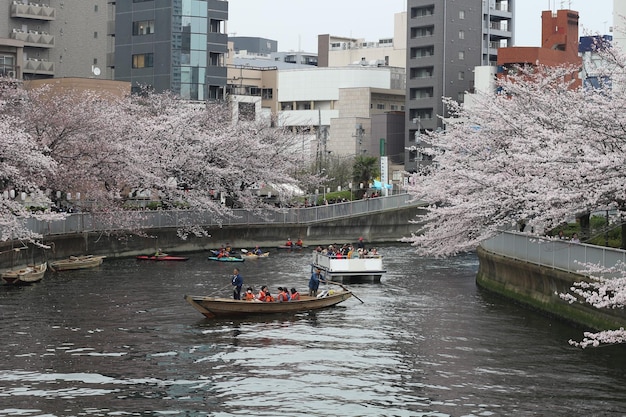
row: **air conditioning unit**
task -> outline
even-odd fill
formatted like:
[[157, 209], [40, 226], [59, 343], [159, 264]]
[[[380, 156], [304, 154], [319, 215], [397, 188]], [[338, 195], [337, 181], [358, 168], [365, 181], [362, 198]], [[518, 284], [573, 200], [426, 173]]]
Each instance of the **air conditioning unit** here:
[[11, 78], [15, 78], [16, 76], [16, 72], [14, 71], [7, 71], [6, 76]]

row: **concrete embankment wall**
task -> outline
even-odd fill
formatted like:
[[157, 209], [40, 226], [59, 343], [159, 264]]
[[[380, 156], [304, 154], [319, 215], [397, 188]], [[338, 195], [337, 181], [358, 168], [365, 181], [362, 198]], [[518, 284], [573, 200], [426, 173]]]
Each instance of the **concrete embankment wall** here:
[[476, 281], [478, 286], [540, 311], [560, 318], [571, 323], [584, 327], [597, 330], [613, 329], [626, 326], [626, 313], [621, 309], [597, 309], [586, 304], [576, 303], [570, 304], [559, 297], [559, 293], [566, 293], [575, 282], [583, 281], [585, 277], [577, 274], [545, 267], [495, 254], [480, 247], [477, 251], [480, 263]]
[[0, 245], [0, 269], [7, 269], [14, 265], [25, 264], [42, 259], [52, 260], [82, 254], [105, 255], [112, 258], [131, 257], [139, 254], [152, 253], [158, 248], [171, 253], [186, 253], [206, 251], [228, 243], [234, 248], [252, 248], [257, 245], [268, 250], [282, 244], [289, 238], [294, 241], [301, 237], [308, 247], [338, 243], [356, 243], [359, 237], [363, 237], [369, 247], [390, 242], [396, 242], [403, 237], [408, 237], [416, 228], [416, 224], [411, 224], [420, 209], [415, 207], [370, 213], [365, 215], [305, 225], [301, 224], [234, 225], [207, 229], [211, 236], [202, 238], [191, 236], [184, 240], [180, 238], [176, 229], [166, 228], [144, 230], [145, 236], [125, 233], [108, 234], [104, 233], [88, 233], [64, 235], [47, 237], [43, 242], [52, 249], [44, 250], [31, 248], [18, 252], [10, 250], [20, 244], [7, 242]]

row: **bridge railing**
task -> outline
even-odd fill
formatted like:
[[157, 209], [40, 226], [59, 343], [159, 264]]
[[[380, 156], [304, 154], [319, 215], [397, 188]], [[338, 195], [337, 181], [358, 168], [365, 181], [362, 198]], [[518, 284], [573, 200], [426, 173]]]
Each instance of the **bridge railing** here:
[[234, 209], [231, 216], [218, 218], [213, 212], [207, 211], [183, 210], [146, 210], [128, 211], [121, 214], [117, 213], [113, 216], [104, 213], [88, 212], [69, 214], [66, 219], [53, 221], [40, 221], [31, 218], [27, 220], [27, 229], [45, 236], [52, 235], [132, 229], [173, 228], [195, 225], [207, 227], [214, 227], [228, 225], [298, 224], [311, 224], [317, 222], [363, 215], [370, 213], [402, 208], [421, 206], [423, 202], [413, 201], [409, 194], [398, 194], [390, 196], [366, 199], [349, 202], [302, 208], [285, 208], [275, 211], [266, 210], [262, 214], [240, 209]]
[[[484, 242], [480, 245], [490, 252], [518, 260], [532, 263], [545, 267], [557, 269], [569, 272], [585, 274], [586, 264], [591, 264], [609, 268], [613, 267], [620, 262], [626, 262], [626, 254], [624, 250], [572, 242], [567, 240], [558, 240], [516, 232], [504, 232]], [[620, 276], [619, 272], [602, 274], [607, 278]]]

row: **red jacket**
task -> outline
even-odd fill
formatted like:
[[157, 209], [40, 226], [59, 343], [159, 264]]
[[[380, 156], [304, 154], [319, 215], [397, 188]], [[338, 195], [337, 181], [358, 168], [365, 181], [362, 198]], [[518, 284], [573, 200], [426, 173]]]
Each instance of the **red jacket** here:
[[291, 301], [300, 300], [300, 294], [297, 292], [291, 294]]

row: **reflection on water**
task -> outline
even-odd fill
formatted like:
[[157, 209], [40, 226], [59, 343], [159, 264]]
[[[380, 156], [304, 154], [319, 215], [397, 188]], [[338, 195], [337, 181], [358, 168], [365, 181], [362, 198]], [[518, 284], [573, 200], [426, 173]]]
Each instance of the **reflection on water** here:
[[[294, 315], [230, 320], [206, 320], [182, 299], [185, 294], [230, 294], [229, 281], [232, 265], [207, 261], [205, 255], [194, 255], [185, 263], [144, 263], [133, 260], [107, 260], [99, 269], [50, 274], [38, 285], [18, 289], [0, 288], [1, 333], [4, 341], [0, 346], [0, 415], [47, 416], [87, 415], [198, 416], [256, 415], [261, 416], [445, 416], [618, 415], [626, 413], [625, 373], [626, 359], [622, 346], [582, 351], [567, 345], [567, 339], [580, 337], [580, 332], [476, 289], [474, 279], [478, 262], [473, 254], [445, 260], [415, 258], [406, 247], [383, 247], [387, 272], [380, 284], [350, 285], [364, 304], [353, 298], [329, 310]], [[249, 260], [239, 264], [246, 286], [294, 286], [305, 291], [310, 270], [308, 253], [272, 253], [268, 259]]]

